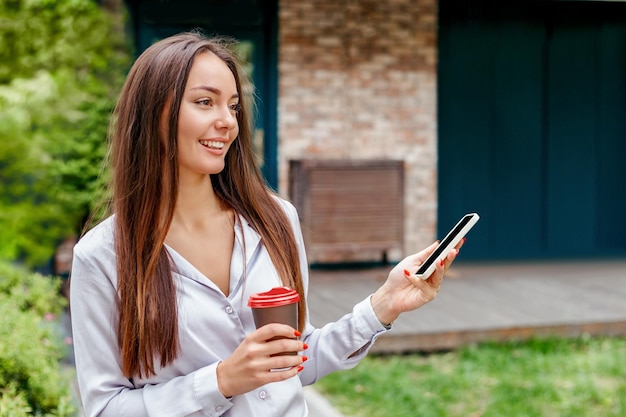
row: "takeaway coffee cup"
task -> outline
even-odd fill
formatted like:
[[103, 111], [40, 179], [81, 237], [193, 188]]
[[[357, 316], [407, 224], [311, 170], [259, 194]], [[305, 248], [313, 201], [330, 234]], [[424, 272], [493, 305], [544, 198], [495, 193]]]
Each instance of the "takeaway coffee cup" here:
[[[298, 303], [300, 299], [298, 292], [287, 287], [276, 287], [266, 292], [254, 294], [249, 297], [248, 306], [252, 308], [253, 316], [257, 329], [269, 323], [282, 323], [287, 324], [296, 329], [298, 328]], [[286, 352], [283, 354], [297, 354], [297, 352]]]

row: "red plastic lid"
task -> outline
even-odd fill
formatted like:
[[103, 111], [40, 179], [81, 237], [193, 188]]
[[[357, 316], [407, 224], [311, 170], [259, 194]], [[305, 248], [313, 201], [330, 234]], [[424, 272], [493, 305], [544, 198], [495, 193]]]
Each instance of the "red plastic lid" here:
[[263, 308], [274, 307], [292, 304], [297, 302], [300, 300], [300, 296], [297, 291], [287, 287], [276, 287], [266, 292], [251, 295], [248, 302], [248, 306], [254, 308]]

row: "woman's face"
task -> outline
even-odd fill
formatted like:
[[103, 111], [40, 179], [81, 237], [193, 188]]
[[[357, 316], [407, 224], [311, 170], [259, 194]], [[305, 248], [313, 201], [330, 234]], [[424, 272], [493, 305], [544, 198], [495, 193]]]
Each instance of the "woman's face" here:
[[237, 136], [239, 131], [236, 117], [240, 107], [238, 94], [234, 76], [226, 64], [219, 58], [211, 52], [203, 52], [196, 56], [192, 65], [181, 103], [179, 113], [177, 142], [179, 170], [180, 174], [195, 173], [203, 175], [220, 173], [224, 168], [226, 153]]

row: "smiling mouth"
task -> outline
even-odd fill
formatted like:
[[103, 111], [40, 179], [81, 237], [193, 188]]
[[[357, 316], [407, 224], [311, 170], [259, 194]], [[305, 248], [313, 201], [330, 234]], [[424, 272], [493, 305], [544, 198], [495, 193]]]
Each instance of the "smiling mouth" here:
[[203, 146], [210, 149], [223, 149], [225, 145], [224, 143], [219, 141], [201, 140], [200, 143]]

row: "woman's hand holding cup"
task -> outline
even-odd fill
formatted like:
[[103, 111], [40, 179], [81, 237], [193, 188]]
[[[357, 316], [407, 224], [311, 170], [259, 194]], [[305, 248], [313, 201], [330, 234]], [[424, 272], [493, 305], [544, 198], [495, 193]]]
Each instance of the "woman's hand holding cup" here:
[[297, 308], [300, 297], [296, 291], [285, 287], [276, 287], [267, 292], [255, 294], [250, 297], [248, 304], [251, 308], [257, 330], [249, 334], [231, 356], [219, 364], [217, 370], [218, 387], [225, 398], [245, 393], [265, 384], [285, 380], [294, 376], [303, 370], [302, 364], [307, 360], [307, 356], [298, 356], [298, 352], [307, 349], [306, 344], [299, 340], [300, 333], [297, 329], [298, 323], [298, 317]]

